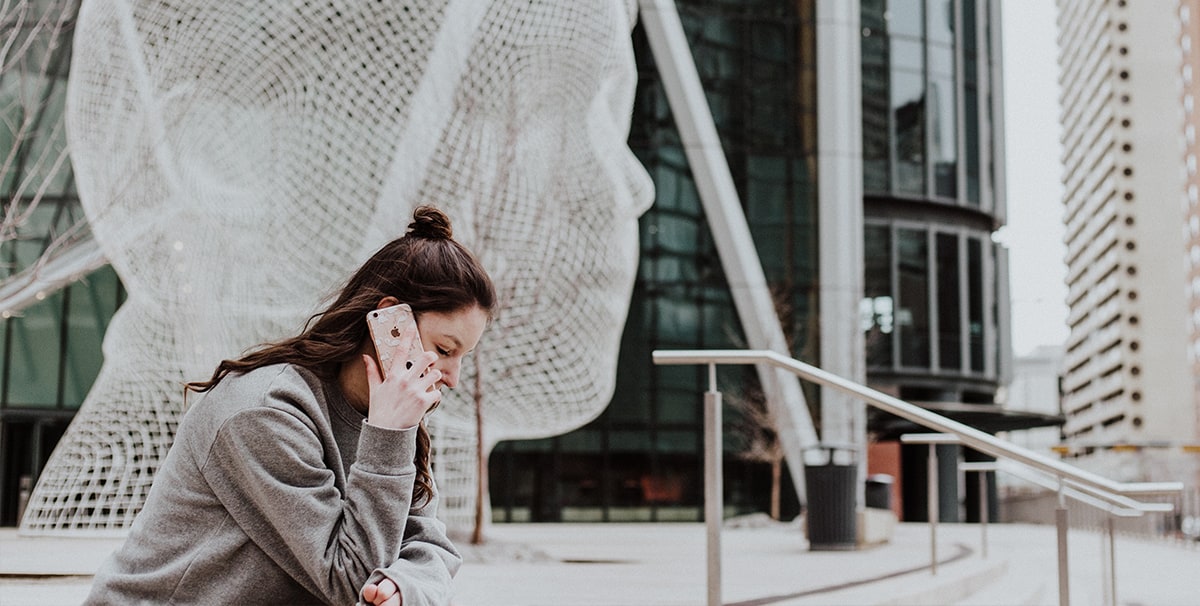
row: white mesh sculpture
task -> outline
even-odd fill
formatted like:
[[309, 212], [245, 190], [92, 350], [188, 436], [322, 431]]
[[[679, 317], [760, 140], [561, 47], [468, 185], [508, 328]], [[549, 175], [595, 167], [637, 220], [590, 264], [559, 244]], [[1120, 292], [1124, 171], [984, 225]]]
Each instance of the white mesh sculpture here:
[[618, 348], [636, 268], [639, 217], [652, 201], [651, 182], [626, 145], [636, 74], [629, 32], [636, 16], [633, 0], [339, 2], [320, 0], [291, 3], [104, 0], [84, 3], [78, 21], [68, 103], [68, 132], [81, 198], [96, 238], [128, 288], [128, 298], [106, 332], [104, 368], [40, 479], [22, 522], [23, 532], [122, 531], [138, 512], [183, 411], [182, 382], [206, 378], [220, 359], [235, 356], [253, 344], [294, 333], [351, 271], [384, 242], [402, 233], [416, 204], [431, 203], [448, 210], [458, 238], [479, 254], [497, 282], [502, 308], [465, 370], [462, 382], [434, 417], [435, 474], [443, 495], [443, 516], [453, 528], [471, 524], [476, 474], [475, 385], [481, 386], [486, 448], [503, 439], [553, 435], [579, 426], [598, 415], [612, 394]]

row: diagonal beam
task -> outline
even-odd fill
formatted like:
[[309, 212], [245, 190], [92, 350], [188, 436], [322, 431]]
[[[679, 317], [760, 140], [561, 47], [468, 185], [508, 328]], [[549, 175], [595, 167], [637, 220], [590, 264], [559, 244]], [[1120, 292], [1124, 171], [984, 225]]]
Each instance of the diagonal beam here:
[[6, 318], [17, 314], [25, 308], [39, 301], [105, 265], [108, 261], [91, 235], [66, 247], [59, 253], [43, 262], [39, 261], [0, 284], [0, 315]]
[[[791, 356], [732, 178], [677, 11], [672, 0], [639, 0], [640, 15], [714, 240], [750, 348], [769, 350]], [[805, 503], [804, 450], [817, 446], [818, 438], [798, 379], [787, 371], [760, 364], [756, 368], [788, 463], [788, 467], [801, 502]]]

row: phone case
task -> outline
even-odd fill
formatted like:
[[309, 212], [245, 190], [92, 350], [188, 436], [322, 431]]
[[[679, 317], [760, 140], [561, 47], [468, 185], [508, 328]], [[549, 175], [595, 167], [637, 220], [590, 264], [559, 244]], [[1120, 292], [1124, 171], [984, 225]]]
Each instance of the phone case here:
[[370, 311], [367, 315], [367, 322], [384, 378], [399, 359], [411, 364], [411, 360], [423, 352], [423, 349], [413, 313], [407, 304], [399, 304], [394, 306]]

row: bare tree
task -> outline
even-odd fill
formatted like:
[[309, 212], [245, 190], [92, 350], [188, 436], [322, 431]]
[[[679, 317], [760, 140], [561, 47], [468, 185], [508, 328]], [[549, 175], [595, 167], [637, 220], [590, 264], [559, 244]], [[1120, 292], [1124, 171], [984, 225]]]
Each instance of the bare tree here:
[[470, 543], [477, 545], [485, 542], [483, 530], [486, 522], [486, 514], [485, 499], [489, 498], [488, 475], [488, 450], [485, 443], [483, 415], [483, 366], [479, 356], [474, 356], [475, 370], [473, 392], [476, 434], [476, 453], [477, 473], [475, 509], [475, 518]]
[[[0, 192], [3, 208], [0, 218], [0, 244], [21, 239], [42, 241], [40, 256], [34, 261], [19, 260], [20, 267], [8, 265], [0, 275], [4, 279], [20, 270], [31, 283], [45, 264], [88, 235], [86, 220], [80, 209], [62, 195], [71, 179], [63, 107], [71, 38], [79, 6], [79, 0], [0, 0]], [[48, 212], [38, 210], [43, 203], [55, 204], [55, 208]], [[5, 258], [0, 263], [11, 264], [12, 258]]]
[[770, 515], [772, 519], [779, 520], [781, 515], [780, 506], [782, 491], [782, 468], [785, 453], [775, 428], [776, 424], [767, 405], [765, 396], [761, 388], [757, 385], [739, 394], [728, 394], [728, 401], [740, 414], [728, 425], [728, 430], [740, 447], [734, 456], [748, 461], [768, 463], [771, 468]]
[[[782, 491], [782, 469], [785, 458], [785, 453], [777, 431], [778, 425], [767, 404], [765, 393], [757, 382], [752, 382], [750, 386], [740, 391], [727, 394], [728, 404], [739, 413], [726, 427], [739, 449], [734, 456], [744, 460], [769, 464], [771, 468], [770, 515], [772, 519], [780, 520]], [[797, 322], [792, 298], [795, 288], [791, 283], [771, 285], [772, 301], [783, 326], [789, 350], [793, 350], [796, 342], [806, 334], [803, 350], [799, 354], [802, 359], [811, 359], [818, 346], [817, 313], [809, 313], [803, 320], [803, 325]], [[814, 309], [816, 289], [814, 285], [809, 296], [810, 309]], [[741, 346], [745, 346], [737, 336], [731, 339]]]

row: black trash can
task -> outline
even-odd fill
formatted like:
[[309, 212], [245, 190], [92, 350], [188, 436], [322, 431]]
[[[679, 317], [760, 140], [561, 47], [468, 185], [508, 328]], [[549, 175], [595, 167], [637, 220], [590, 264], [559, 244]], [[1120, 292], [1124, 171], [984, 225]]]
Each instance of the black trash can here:
[[810, 551], [843, 551], [857, 549], [856, 487], [858, 468], [854, 462], [846, 463], [836, 462], [831, 451], [823, 464], [805, 464], [805, 480], [808, 504], [807, 505], [806, 524]]
[[894, 480], [892, 476], [888, 474], [872, 474], [866, 478], [864, 499], [866, 507], [890, 510], [892, 509], [892, 487]]

